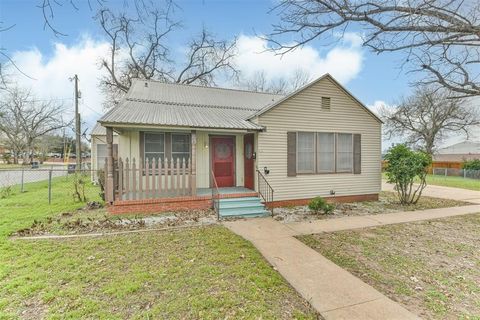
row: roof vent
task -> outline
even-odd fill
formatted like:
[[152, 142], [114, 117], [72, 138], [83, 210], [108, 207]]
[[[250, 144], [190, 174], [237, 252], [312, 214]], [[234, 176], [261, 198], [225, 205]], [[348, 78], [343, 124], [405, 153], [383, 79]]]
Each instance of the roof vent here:
[[145, 82], [145, 87], [148, 87], [148, 82]]

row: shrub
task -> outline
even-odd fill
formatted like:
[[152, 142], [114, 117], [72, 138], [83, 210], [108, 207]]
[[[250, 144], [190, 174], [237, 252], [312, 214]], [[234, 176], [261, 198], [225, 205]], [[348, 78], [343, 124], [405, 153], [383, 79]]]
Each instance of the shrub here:
[[[401, 204], [416, 204], [421, 196], [423, 190], [426, 186], [426, 181], [427, 169], [430, 165], [432, 161], [431, 156], [421, 151], [414, 151], [403, 144], [399, 144], [389, 149], [385, 157], [388, 164], [385, 170], [387, 177], [387, 181], [390, 183], [394, 183]], [[418, 179], [418, 186], [414, 185], [415, 179]]]
[[97, 177], [98, 183], [100, 187], [101, 192], [99, 194], [102, 200], [105, 201], [105, 185], [106, 181], [105, 178], [105, 174], [104, 170], [101, 169], [97, 171]]
[[324, 214], [332, 214], [334, 209], [335, 208], [333, 204], [328, 204], [325, 199], [319, 196], [320, 197], [316, 197], [309, 202], [308, 207], [311, 210], [317, 214], [319, 214], [322, 210]]
[[475, 159], [471, 160], [467, 160], [463, 162], [462, 167], [463, 169], [468, 170], [480, 170], [480, 159]]
[[12, 190], [11, 186], [0, 187], [0, 199], [8, 198], [12, 194]]
[[75, 173], [73, 176], [73, 184], [74, 190], [73, 194], [72, 194], [75, 201], [83, 202], [87, 202], [87, 199], [85, 193], [85, 188], [87, 177], [85, 174], [79, 173]]

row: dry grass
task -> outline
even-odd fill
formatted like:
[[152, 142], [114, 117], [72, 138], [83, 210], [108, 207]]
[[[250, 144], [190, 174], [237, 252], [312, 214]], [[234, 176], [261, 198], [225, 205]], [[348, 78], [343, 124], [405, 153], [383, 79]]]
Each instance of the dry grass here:
[[480, 214], [443, 219], [386, 226], [359, 230], [304, 236], [299, 238], [305, 243], [334, 262], [373, 286], [394, 300], [400, 302], [408, 309], [424, 318], [431, 319], [479, 319], [480, 307], [480, 240], [478, 231], [480, 227]]

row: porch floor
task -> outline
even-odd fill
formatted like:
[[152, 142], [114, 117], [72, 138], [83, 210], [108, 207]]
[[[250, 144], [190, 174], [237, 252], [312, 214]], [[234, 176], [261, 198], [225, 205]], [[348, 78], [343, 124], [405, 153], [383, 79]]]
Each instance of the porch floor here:
[[[234, 194], [251, 193], [256, 191], [243, 187], [221, 187], [217, 189], [219, 190], [219, 194], [223, 195], [226, 194]], [[208, 196], [212, 194], [212, 188], [198, 188], [197, 191], [197, 196]]]
[[[159, 195], [159, 193], [152, 194], [154, 192], [138, 191], [135, 194], [135, 198], [133, 192], [123, 194], [122, 200], [138, 200], [151, 199], [172, 198], [186, 196], [190, 195], [180, 195], [173, 191], [162, 191]], [[248, 194], [256, 191], [243, 187], [222, 187], [218, 189], [220, 195], [238, 194]], [[197, 197], [207, 197], [212, 195], [212, 188], [197, 188]]]

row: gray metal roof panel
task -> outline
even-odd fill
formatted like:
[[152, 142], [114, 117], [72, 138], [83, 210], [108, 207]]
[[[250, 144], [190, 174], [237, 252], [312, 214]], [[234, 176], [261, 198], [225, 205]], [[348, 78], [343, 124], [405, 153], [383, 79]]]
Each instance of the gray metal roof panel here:
[[284, 96], [267, 93], [263, 93], [241, 90], [202, 86], [166, 83], [155, 81], [135, 80], [132, 85], [126, 96], [126, 99], [149, 102], [157, 102], [186, 105], [205, 106], [214, 106], [255, 110], [259, 110], [277, 100], [279, 100]]
[[260, 130], [263, 128], [245, 119], [253, 112], [248, 110], [231, 108], [209, 107], [204, 107], [184, 105], [180, 105], [134, 101], [124, 100], [121, 104], [108, 112], [99, 121], [103, 123], [122, 124], [134, 124], [153, 125], [212, 128], [247, 129]]

